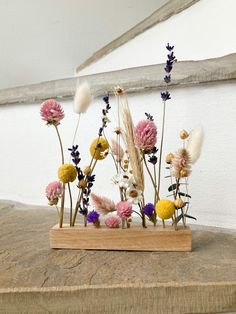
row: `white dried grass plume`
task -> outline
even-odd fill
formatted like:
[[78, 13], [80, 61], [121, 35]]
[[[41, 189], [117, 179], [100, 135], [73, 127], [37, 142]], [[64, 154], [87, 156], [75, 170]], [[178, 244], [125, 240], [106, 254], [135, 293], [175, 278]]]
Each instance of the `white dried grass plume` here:
[[118, 142], [113, 139], [111, 140], [112, 144], [112, 148], [111, 146], [112, 153], [116, 156], [118, 161], [121, 161], [123, 159], [124, 155], [124, 151]]
[[140, 190], [144, 192], [144, 179], [143, 168], [141, 160], [141, 156], [139, 150], [135, 147], [134, 143], [133, 128], [133, 123], [131, 115], [128, 104], [127, 100], [126, 102], [123, 106], [123, 110], [122, 114], [124, 127], [124, 133], [123, 135], [126, 146], [129, 156], [130, 160], [130, 164], [132, 169], [135, 182]]
[[198, 126], [190, 132], [189, 138], [186, 149], [188, 150], [192, 164], [196, 163], [196, 162], [199, 158], [201, 153], [203, 141], [204, 139], [204, 132], [202, 126]]
[[74, 99], [74, 112], [78, 114], [86, 112], [92, 100], [92, 98], [89, 84], [86, 82], [84, 82], [77, 87]]

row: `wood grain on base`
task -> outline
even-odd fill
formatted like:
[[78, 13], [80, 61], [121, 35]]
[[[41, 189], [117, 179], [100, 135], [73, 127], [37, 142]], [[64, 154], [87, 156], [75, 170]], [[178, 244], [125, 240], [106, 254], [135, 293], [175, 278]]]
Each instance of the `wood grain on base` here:
[[167, 226], [166, 228], [149, 226], [146, 230], [139, 226], [133, 226], [129, 229], [110, 229], [105, 227], [97, 228], [91, 225], [86, 227], [78, 225], [74, 227], [70, 227], [66, 225], [60, 228], [56, 224], [50, 231], [50, 244], [51, 248], [78, 249], [114, 250], [152, 251], [191, 251], [192, 247], [192, 239], [191, 230], [188, 228], [176, 231], [171, 227]]

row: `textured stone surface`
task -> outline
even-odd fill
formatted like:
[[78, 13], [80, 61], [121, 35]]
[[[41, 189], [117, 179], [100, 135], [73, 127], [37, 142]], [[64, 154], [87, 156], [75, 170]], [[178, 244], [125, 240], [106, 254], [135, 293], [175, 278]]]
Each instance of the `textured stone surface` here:
[[71, 313], [104, 314], [116, 313], [123, 314], [171, 314], [196, 313], [236, 313], [236, 231], [199, 227], [193, 227], [193, 252], [189, 253], [145, 252], [137, 252], [66, 250], [53, 250], [49, 248], [48, 234], [50, 227], [54, 225], [57, 217], [56, 212], [45, 207], [28, 206], [6, 202], [0, 202], [0, 313]]
[[91, 251], [77, 250], [51, 250], [48, 243], [49, 238], [48, 234], [50, 227], [54, 225], [57, 219], [56, 212], [52, 209], [37, 207], [30, 209], [17, 205], [5, 203], [1, 203], [0, 212], [0, 288], [30, 287], [72, 286], [106, 284], [126, 284], [134, 283], [139, 284], [162, 283], [188, 283], [231, 282], [236, 281], [236, 231], [229, 231], [217, 228], [193, 227], [193, 252], [189, 253], [176, 252], [172, 253], [146, 252]]
[[[113, 90], [117, 83], [125, 88], [127, 93], [144, 92], [152, 90], [162, 89], [165, 85], [163, 78], [163, 64], [143, 66], [120, 70], [83, 76], [79, 77], [80, 82], [87, 81], [91, 87], [91, 91], [94, 97], [104, 96], [104, 91], [113, 94]], [[208, 83], [222, 83], [222, 81], [236, 80], [236, 52], [222, 57], [196, 61], [180, 61], [175, 64], [174, 73], [175, 73], [170, 85], [174, 87], [183, 87]], [[72, 78], [62, 79], [12, 88], [0, 90], [0, 105], [26, 103], [30, 104], [37, 103], [49, 98], [55, 98], [60, 100], [73, 98], [75, 91], [78, 78], [74, 77]]]

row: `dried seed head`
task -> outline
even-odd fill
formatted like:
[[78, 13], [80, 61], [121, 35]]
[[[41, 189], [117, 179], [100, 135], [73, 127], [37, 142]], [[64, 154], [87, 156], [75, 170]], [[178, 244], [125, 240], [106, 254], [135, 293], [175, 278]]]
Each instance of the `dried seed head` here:
[[171, 164], [172, 161], [174, 157], [173, 153], [169, 153], [166, 157], [166, 162], [167, 164]]
[[114, 86], [114, 92], [116, 95], [121, 94], [123, 94], [125, 92], [124, 88], [120, 86], [116, 86], [115, 88]]
[[181, 170], [180, 171], [180, 177], [188, 177], [189, 175], [189, 171], [187, 169], [183, 169]]
[[175, 207], [178, 208], [182, 208], [184, 205], [184, 203], [182, 199], [176, 199], [174, 202]]
[[114, 132], [118, 135], [122, 133], [121, 128], [117, 128], [119, 127], [115, 128]]
[[82, 188], [86, 188], [87, 183], [85, 183], [87, 182], [83, 179], [79, 181], [78, 187], [82, 189]]
[[87, 166], [83, 169], [83, 171], [86, 176], [90, 175], [92, 171], [91, 167]]
[[180, 138], [183, 139], [183, 140], [188, 138], [189, 134], [186, 130], [182, 130], [179, 134]]

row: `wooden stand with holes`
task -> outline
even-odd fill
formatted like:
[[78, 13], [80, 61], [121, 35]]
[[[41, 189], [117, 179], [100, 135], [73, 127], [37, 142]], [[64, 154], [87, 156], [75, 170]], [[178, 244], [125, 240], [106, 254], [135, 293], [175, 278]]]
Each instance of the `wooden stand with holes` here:
[[167, 226], [163, 230], [162, 226], [149, 226], [145, 230], [143, 227], [135, 225], [128, 229], [117, 228], [113, 229], [105, 227], [95, 228], [92, 224], [85, 227], [82, 225], [77, 225], [73, 228], [68, 225], [64, 225], [62, 229], [56, 224], [50, 231], [50, 247], [57, 249], [70, 249], [101, 250], [148, 251], [184, 251], [188, 252], [192, 250], [192, 235], [189, 227], [185, 228], [181, 227], [176, 231], [172, 226]]

